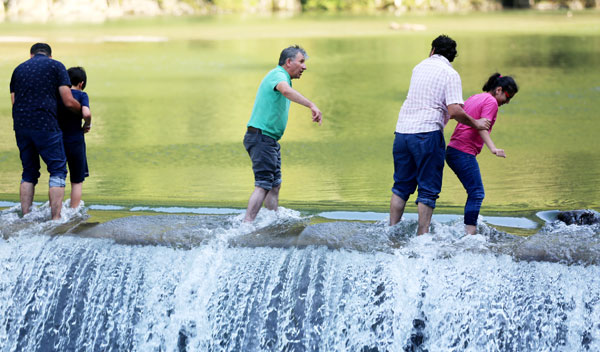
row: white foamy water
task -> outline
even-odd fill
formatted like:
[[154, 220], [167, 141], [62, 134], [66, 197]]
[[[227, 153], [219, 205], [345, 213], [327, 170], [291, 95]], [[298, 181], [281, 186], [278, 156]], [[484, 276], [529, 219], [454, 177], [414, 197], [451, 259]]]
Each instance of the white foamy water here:
[[245, 213], [245, 210], [240, 209], [222, 208], [212, 208], [202, 207], [198, 208], [180, 207], [154, 207], [138, 206], [130, 209], [130, 211], [150, 211], [160, 213], [178, 213], [201, 214], [213, 214], [217, 215], [230, 214], [236, 214]]
[[449, 222], [434, 221], [431, 234], [416, 237], [416, 220], [406, 220], [391, 228], [383, 221], [372, 223], [338, 221], [312, 224], [310, 219], [293, 210], [261, 211], [255, 224], [243, 224], [241, 215], [177, 215], [135, 216], [87, 226], [85, 209], [65, 210], [64, 219], [53, 222], [42, 220], [49, 210], [42, 204], [29, 217], [19, 218], [17, 207], [1, 211], [0, 276], [0, 351], [415, 351], [591, 351], [600, 349], [600, 227], [551, 223], [529, 238], [513, 236], [481, 223], [476, 236], [465, 236], [461, 219]]
[[[390, 218], [388, 213], [367, 212], [337, 211], [319, 213], [318, 215], [327, 219], [342, 220], [378, 221], [386, 220]], [[527, 229], [535, 229], [539, 226], [537, 223], [529, 219], [521, 217], [506, 217], [480, 216], [479, 221], [490, 224], [500, 226]], [[432, 219], [441, 222], [449, 222], [463, 219], [462, 216], [450, 214], [433, 214]], [[405, 220], [418, 220], [418, 214], [414, 213], [404, 213], [402, 219]]]

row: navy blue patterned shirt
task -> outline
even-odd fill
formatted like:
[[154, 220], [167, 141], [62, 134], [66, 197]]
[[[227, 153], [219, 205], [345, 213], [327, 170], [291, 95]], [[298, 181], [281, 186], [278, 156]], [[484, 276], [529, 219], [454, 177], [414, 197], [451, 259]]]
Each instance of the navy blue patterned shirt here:
[[[71, 134], [83, 134], [82, 122], [83, 118], [81, 113], [76, 113], [69, 109], [64, 106], [63, 102], [59, 98], [58, 103], [58, 122], [61, 129], [64, 135]], [[80, 103], [82, 107], [85, 106], [89, 108], [89, 99], [87, 94], [81, 90], [71, 89], [72, 94], [75, 100], [76, 100]]]
[[36, 54], [35, 56], [19, 65], [13, 72], [10, 84], [10, 91], [16, 95], [12, 111], [15, 131], [28, 129], [50, 131], [60, 131], [57, 120], [57, 100], [61, 99], [58, 88], [62, 86], [70, 86], [70, 80], [64, 65], [58, 61], [52, 59], [42, 54]]

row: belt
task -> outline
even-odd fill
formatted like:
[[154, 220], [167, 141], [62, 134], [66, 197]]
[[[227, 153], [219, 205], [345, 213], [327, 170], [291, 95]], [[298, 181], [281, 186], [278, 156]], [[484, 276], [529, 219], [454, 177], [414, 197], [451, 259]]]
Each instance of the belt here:
[[255, 133], [262, 134], [262, 130], [260, 129], [258, 129], [250, 126], [247, 128], [247, 132], [251, 133]]

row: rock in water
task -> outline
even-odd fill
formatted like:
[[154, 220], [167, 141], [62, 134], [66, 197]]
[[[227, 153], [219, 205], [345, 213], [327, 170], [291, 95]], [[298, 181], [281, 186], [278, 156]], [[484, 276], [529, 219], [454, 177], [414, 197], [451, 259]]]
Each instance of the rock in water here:
[[593, 210], [588, 209], [586, 210], [578, 210], [559, 212], [557, 216], [557, 219], [569, 225], [573, 224], [580, 225], [591, 225], [600, 223], [600, 213]]

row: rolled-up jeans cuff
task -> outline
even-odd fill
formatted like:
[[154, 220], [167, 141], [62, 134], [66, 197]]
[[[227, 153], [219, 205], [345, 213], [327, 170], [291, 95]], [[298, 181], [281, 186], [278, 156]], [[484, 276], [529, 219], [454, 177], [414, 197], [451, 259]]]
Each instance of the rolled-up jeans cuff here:
[[464, 224], [467, 225], [471, 225], [475, 226], [478, 224], [477, 223], [479, 212], [465, 212], [464, 217]]
[[434, 200], [421, 198], [417, 198], [415, 202], [415, 204], [421, 203], [430, 207], [434, 209], [435, 209], [436, 203], [436, 201]]
[[410, 195], [407, 196], [400, 191], [393, 187], [392, 186], [391, 192], [392, 190], [392, 193], [399, 197], [406, 202], [409, 199]]
[[265, 181], [255, 181], [255, 187], [259, 187], [264, 189], [268, 191], [270, 191], [272, 188], [272, 183]]
[[282, 181], [282, 179], [278, 179], [271, 183], [272, 182], [264, 181], [255, 181], [255, 186], [258, 187], [262, 188], [268, 191], [281, 185]]
[[66, 184], [66, 180], [65, 182], [66, 177], [55, 176], [51, 176], [49, 179], [49, 187], [62, 187], [64, 188]]

